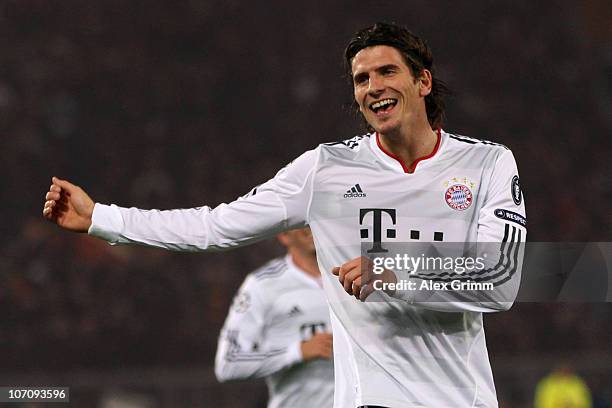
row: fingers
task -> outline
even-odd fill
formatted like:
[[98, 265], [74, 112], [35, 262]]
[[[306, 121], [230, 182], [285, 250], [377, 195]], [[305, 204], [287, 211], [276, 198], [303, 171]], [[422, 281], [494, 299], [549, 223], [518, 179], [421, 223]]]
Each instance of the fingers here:
[[70, 193], [71, 192], [78, 187], [73, 184], [65, 180], [60, 179], [54, 176], [53, 178], [52, 176], [52, 181], [53, 185], [54, 185], [61, 189], [59, 190], [63, 189]]
[[63, 192], [69, 193], [69, 189], [73, 189], [75, 186], [68, 182], [53, 176], [52, 180], [53, 184], [50, 185], [49, 190], [45, 195], [45, 201], [42, 212], [44, 218], [55, 221], [61, 213], [65, 212], [68, 208], [67, 202], [69, 198]]
[[342, 284], [344, 289], [349, 295], [353, 295], [359, 299], [359, 293], [360, 295], [362, 268], [365, 266], [369, 265], [369, 260], [363, 257], [359, 257], [345, 263], [339, 267], [335, 267], [332, 269], [332, 273], [338, 276], [340, 284]]
[[352, 285], [352, 281], [354, 280], [354, 277], [350, 276], [349, 275], [352, 270], [341, 267], [339, 278], [340, 283], [343, 285], [345, 291], [350, 294], [351, 289]]
[[361, 287], [358, 298], [360, 301], [365, 302], [368, 296], [375, 290], [373, 285], [369, 284], [368, 284]]
[[54, 200], [46, 200], [44, 204], [43, 210], [52, 210], [56, 203]]
[[354, 296], [357, 300], [364, 301], [371, 293], [375, 291], [374, 287], [368, 281], [372, 276], [367, 273], [367, 270], [371, 272], [373, 265], [372, 261], [366, 257], [358, 257], [338, 267], [332, 268], [332, 273], [338, 277], [340, 283], [348, 294]]
[[327, 359], [331, 358], [333, 351], [333, 339], [332, 334], [328, 333], [317, 333], [308, 340], [301, 343], [301, 348], [305, 361], [310, 360], [314, 358], [322, 358]]
[[355, 266], [359, 265], [359, 259], [361, 258], [357, 258], [347, 262], [339, 267], [333, 267], [332, 270], [332, 274], [333, 274], [339, 277], [340, 282], [343, 283], [345, 274], [355, 267]]
[[49, 200], [45, 202], [43, 209], [43, 217], [49, 220], [53, 220], [57, 217], [57, 213], [58, 207], [60, 207], [57, 202], [52, 200]]
[[320, 345], [320, 349], [319, 349], [321, 357], [329, 359], [332, 356], [333, 352], [333, 344], [332, 335], [328, 333], [322, 333]]
[[321, 343], [323, 345], [330, 348], [333, 346], [333, 338], [331, 333], [319, 333], [321, 334], [316, 335], [320, 337]]
[[351, 272], [353, 268], [349, 265], [348, 264], [344, 264], [339, 268], [338, 275], [339, 281], [341, 285], [343, 285], [345, 291], [349, 292], [350, 288], [352, 284], [352, 279], [347, 279], [347, 274]]
[[333, 274], [338, 276], [340, 284], [343, 285], [344, 289], [347, 293], [352, 294], [351, 286], [352, 288], [352, 283], [355, 278], [356, 273], [354, 272], [354, 268], [349, 267], [351, 266], [345, 267], [346, 264], [340, 267], [335, 267], [332, 271]]
[[49, 191], [45, 196], [45, 199], [48, 200], [58, 200], [61, 198], [61, 194], [58, 192], [53, 191]]
[[[62, 198], [61, 191], [62, 191], [61, 187], [57, 184], [52, 184], [49, 189], [45, 196], [45, 201], [42, 212], [44, 217], [49, 220], [54, 219], [58, 208], [58, 204]], [[55, 183], [55, 180], [60, 180], [55, 177], [51, 180]]]
[[362, 272], [360, 267], [355, 267], [348, 272], [344, 276], [343, 286], [345, 290], [349, 295], [353, 295], [358, 288], [356, 288], [357, 284], [360, 288], [361, 284], [361, 276]]
[[330, 346], [325, 348], [323, 351], [322, 356], [327, 359], [330, 359], [333, 355], [333, 348], [330, 344]]
[[360, 300], [360, 295], [362, 287], [362, 276], [360, 276], [354, 280], [352, 287], [352, 292], [351, 294], [358, 300]]
[[333, 339], [332, 334], [328, 333], [317, 333], [310, 339], [313, 341], [323, 345], [327, 344], [331, 345], [333, 341]]

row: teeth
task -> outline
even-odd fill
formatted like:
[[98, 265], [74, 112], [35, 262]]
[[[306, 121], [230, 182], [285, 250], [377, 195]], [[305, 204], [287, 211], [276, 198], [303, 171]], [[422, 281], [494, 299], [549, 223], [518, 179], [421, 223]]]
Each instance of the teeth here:
[[395, 103], [395, 100], [388, 98], [390, 99], [385, 99], [372, 104], [370, 107], [375, 110], [391, 104]]

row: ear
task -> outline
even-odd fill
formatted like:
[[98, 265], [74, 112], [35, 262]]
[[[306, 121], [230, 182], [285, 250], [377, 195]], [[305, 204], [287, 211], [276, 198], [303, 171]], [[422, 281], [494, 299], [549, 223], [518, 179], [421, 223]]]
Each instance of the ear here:
[[433, 78], [431, 73], [428, 69], [423, 69], [420, 76], [418, 80], [419, 86], [419, 95], [424, 97], [430, 94], [432, 89], [433, 82]]

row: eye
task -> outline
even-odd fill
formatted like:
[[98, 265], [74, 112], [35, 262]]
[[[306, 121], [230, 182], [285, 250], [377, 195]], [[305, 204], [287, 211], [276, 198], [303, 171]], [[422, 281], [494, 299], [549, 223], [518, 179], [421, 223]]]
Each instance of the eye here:
[[395, 73], [395, 69], [392, 67], [384, 67], [381, 71], [382, 75], [388, 76], [393, 74]]
[[368, 75], [366, 74], [357, 74], [359, 75], [355, 75], [353, 79], [355, 85], [360, 85], [364, 83], [368, 80]]

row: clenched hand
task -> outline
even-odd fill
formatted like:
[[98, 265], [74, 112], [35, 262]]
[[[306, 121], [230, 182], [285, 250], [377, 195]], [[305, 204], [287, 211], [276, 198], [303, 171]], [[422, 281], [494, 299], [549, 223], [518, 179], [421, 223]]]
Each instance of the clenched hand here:
[[[368, 258], [364, 257], [358, 257], [332, 269], [332, 273], [338, 277], [346, 292], [361, 301], [365, 301], [370, 294], [375, 291], [374, 287], [372, 283], [377, 280], [382, 282], [391, 283], [398, 282], [395, 273], [386, 269], [380, 274], [374, 274], [372, 261]], [[393, 291], [385, 291], [388, 295], [393, 295]]]
[[94, 207], [94, 203], [84, 190], [68, 181], [53, 177], [51, 186], [45, 196], [45, 201], [43, 209], [43, 217], [65, 229], [77, 232], [87, 232], [92, 222], [92, 215]]
[[302, 357], [304, 361], [307, 361], [315, 359], [329, 359], [332, 357], [333, 347], [332, 334], [328, 333], [317, 333], [310, 340], [301, 342], [301, 347]]

